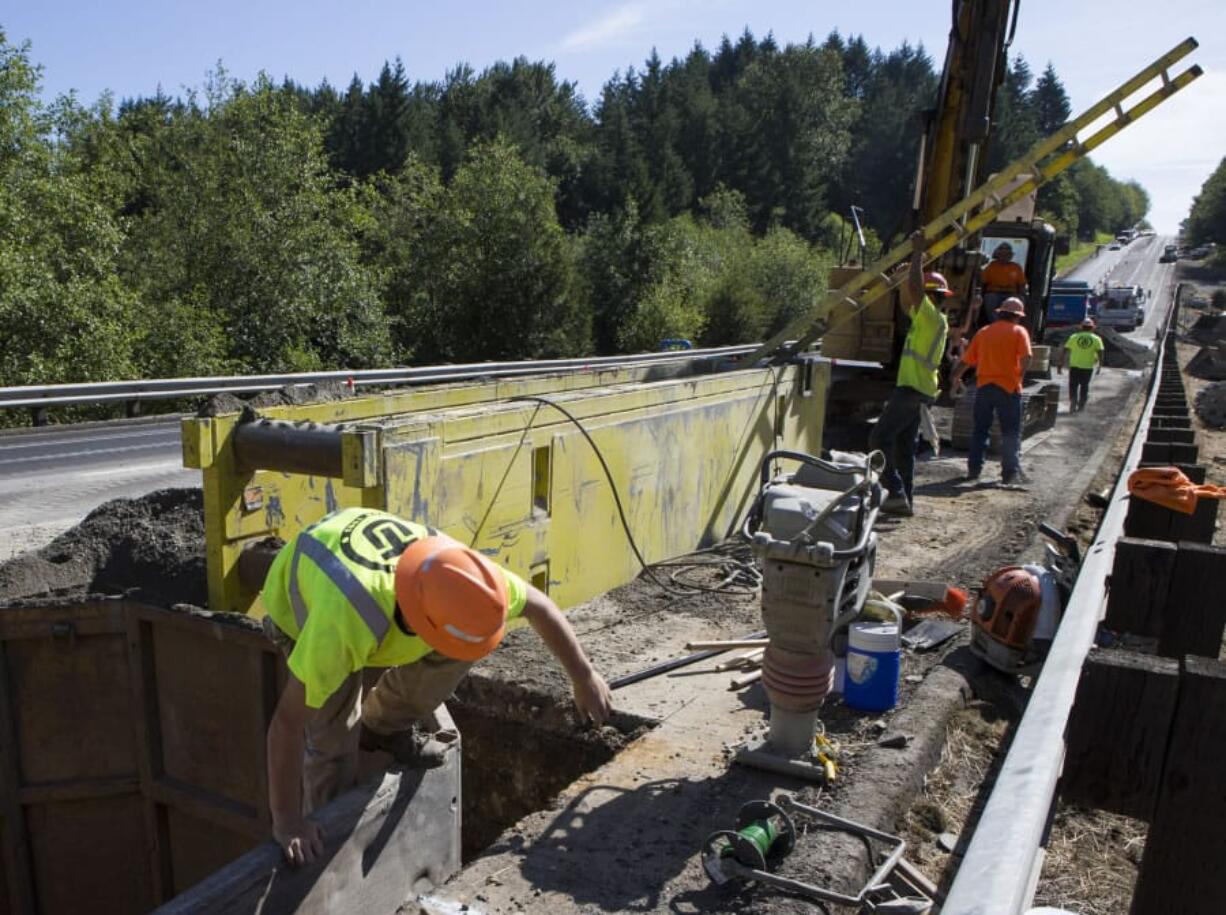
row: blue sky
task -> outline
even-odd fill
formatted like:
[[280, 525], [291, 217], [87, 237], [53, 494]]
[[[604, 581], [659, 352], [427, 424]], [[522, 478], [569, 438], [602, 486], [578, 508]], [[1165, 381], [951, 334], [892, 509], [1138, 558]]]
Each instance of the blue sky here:
[[[654, 46], [665, 59], [686, 52], [696, 39], [713, 48], [723, 34], [772, 32], [780, 42], [802, 41], [810, 32], [821, 38], [832, 29], [864, 35], [871, 44], [892, 48], [904, 40], [923, 44], [940, 63], [948, 30], [949, 0], [859, 0], [851, 3], [822, 0], [571, 0], [524, 0], [518, 3], [472, 0], [462, 4], [400, 0], [353, 0], [345, 5], [314, 0], [215, 0], [205, 3], [176, 0], [76, 0], [11, 0], [0, 21], [10, 41], [31, 40], [33, 59], [44, 66], [44, 87], [49, 96], [73, 89], [88, 103], [106, 89], [122, 97], [199, 85], [219, 59], [236, 78], [249, 79], [261, 70], [312, 85], [324, 78], [343, 88], [355, 73], [369, 82], [384, 60], [400, 55], [413, 79], [436, 79], [461, 60], [477, 68], [517, 55], [555, 60], [561, 77], [574, 80], [591, 100], [614, 70], [640, 64]], [[1039, 70], [1050, 60], [1056, 65], [1078, 111], [1191, 33], [1203, 43], [1193, 58], [1209, 71], [1200, 81], [1100, 149], [1094, 157], [1118, 176], [1140, 179], [1155, 199], [1151, 219], [1161, 231], [1174, 231], [1200, 185], [1226, 153], [1226, 2], [1209, 0], [1023, 0], [1015, 47]]]

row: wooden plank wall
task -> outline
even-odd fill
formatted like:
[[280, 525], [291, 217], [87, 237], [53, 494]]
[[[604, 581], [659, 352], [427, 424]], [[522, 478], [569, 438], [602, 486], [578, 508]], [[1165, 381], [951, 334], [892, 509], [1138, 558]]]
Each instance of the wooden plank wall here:
[[120, 600], [104, 600], [51, 606], [0, 608], [0, 846], [4, 864], [0, 878], [0, 915], [57, 915], [88, 910], [118, 914], [147, 912], [265, 840], [269, 833], [263, 737], [284, 677], [283, 661], [252, 621], [224, 622], [212, 615], [173, 612]]

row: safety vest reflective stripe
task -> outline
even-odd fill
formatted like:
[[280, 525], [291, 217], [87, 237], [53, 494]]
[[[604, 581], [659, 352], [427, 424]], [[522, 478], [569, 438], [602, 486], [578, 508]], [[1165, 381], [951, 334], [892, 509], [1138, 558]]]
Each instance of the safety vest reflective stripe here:
[[935, 371], [940, 367], [936, 361], [937, 353], [943, 342], [943, 337], [938, 328], [938, 332], [934, 334], [929, 350], [926, 356], [921, 355], [908, 347], [903, 350], [902, 355], [903, 358], [909, 357], [913, 358], [930, 370]]
[[297, 564], [301, 554], [311, 559], [337, 589], [350, 603], [366, 625], [377, 643], [382, 641], [390, 626], [390, 620], [378, 603], [340, 559], [323, 544], [306, 532], [299, 535], [291, 566], [289, 587], [291, 604], [300, 629], [306, 623], [307, 609], [299, 588], [297, 573]]

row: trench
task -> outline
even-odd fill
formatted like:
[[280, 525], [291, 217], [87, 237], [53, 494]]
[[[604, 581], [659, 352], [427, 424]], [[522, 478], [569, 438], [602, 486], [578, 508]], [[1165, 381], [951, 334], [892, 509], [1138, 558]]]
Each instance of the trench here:
[[[102, 911], [139, 914], [175, 897], [269, 839], [264, 737], [286, 676], [284, 660], [253, 619], [198, 610], [204, 594], [200, 493], [181, 489], [107, 504], [43, 549], [0, 564], [0, 843], [7, 862], [0, 870], [0, 912], [70, 913], [87, 897]], [[461, 734], [462, 861], [477, 857], [524, 817], [547, 807], [575, 780], [605, 764], [654, 721], [623, 714], [603, 728], [580, 727], [568, 689], [547, 687], [515, 666], [471, 673], [447, 705]], [[61, 865], [66, 853], [76, 862], [70, 869]]]
[[548, 807], [567, 786], [613, 759], [632, 740], [656, 723], [651, 720], [621, 713], [603, 728], [583, 728], [576, 724], [569, 697], [557, 697], [520, 688], [514, 684], [470, 674], [447, 706], [461, 733], [462, 759], [462, 854], [465, 865], [495, 844], [504, 832], [526, 816]]

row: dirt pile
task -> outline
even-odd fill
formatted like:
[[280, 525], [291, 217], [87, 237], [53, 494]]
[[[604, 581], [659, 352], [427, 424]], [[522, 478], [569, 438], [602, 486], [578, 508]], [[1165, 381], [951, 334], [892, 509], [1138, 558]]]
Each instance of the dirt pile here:
[[1209, 427], [1219, 429], [1226, 428], [1226, 381], [1217, 381], [1201, 390], [1196, 396], [1195, 403], [1195, 410], [1198, 417]]
[[336, 380], [312, 385], [288, 385], [276, 390], [262, 392], [245, 401], [229, 393], [214, 394], [202, 404], [196, 415], [202, 417], [211, 417], [240, 412], [247, 406], [257, 409], [289, 405], [339, 401], [359, 396], [355, 387]]
[[[1104, 341], [1103, 365], [1111, 368], [1141, 369], [1153, 361], [1153, 352], [1143, 344], [1120, 333], [1109, 327], [1097, 327], [1094, 332]], [[1069, 336], [1080, 331], [1080, 327], [1048, 329], [1044, 335], [1044, 343], [1054, 349], [1062, 349]]]
[[18, 556], [0, 566], [0, 603], [39, 597], [83, 597], [90, 594], [126, 594], [166, 606], [178, 603], [206, 606], [207, 598], [202, 493], [196, 489], [166, 489], [135, 499], [116, 499], [99, 506], [80, 523], [39, 550]]
[[1188, 337], [1204, 346], [1210, 346], [1226, 341], [1226, 314], [1216, 312], [1200, 315], [1188, 331]]
[[1187, 364], [1186, 371], [1195, 377], [1212, 381], [1226, 380], [1226, 345], [1202, 347], [1199, 351]]

